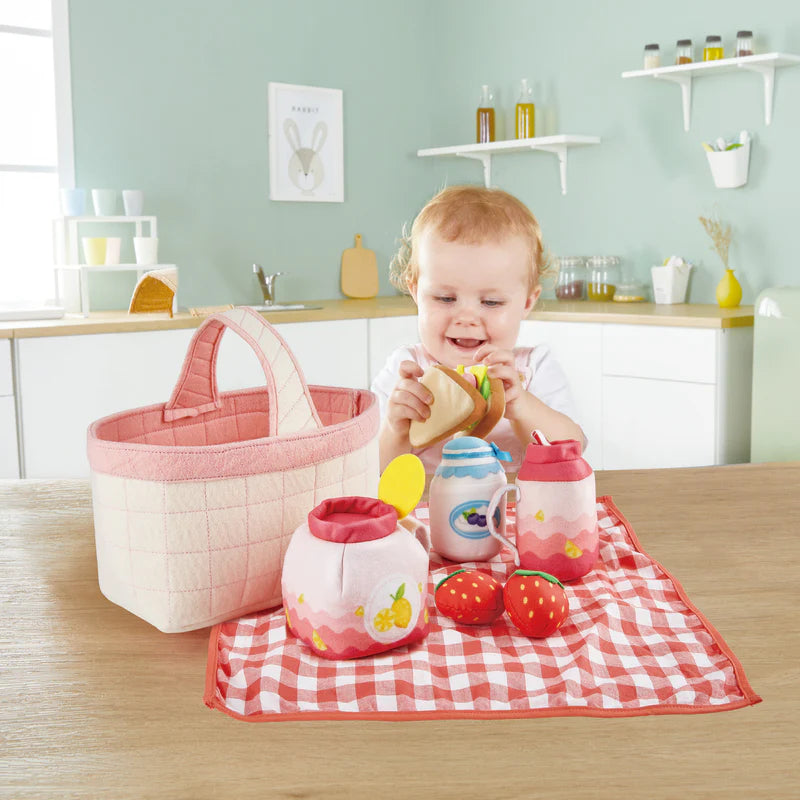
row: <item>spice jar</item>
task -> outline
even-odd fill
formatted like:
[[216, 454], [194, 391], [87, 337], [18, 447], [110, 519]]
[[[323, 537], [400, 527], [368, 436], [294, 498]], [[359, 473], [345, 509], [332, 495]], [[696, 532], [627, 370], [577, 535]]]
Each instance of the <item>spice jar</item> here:
[[693, 63], [693, 47], [691, 39], [682, 39], [677, 41], [676, 48], [676, 54], [675, 65]]
[[753, 35], [751, 30], [741, 30], [737, 32], [736, 57], [750, 56], [754, 54], [753, 45]]
[[612, 301], [620, 278], [620, 272], [619, 268], [620, 260], [618, 256], [593, 256], [588, 259], [589, 276], [588, 291], [588, 299], [592, 301]]
[[644, 69], [653, 69], [661, 66], [660, 48], [657, 43], [653, 43], [645, 45], [644, 50]]
[[558, 272], [555, 289], [555, 295], [558, 300], [584, 300], [586, 295], [586, 288], [587, 272], [584, 258], [576, 256], [566, 256], [557, 258]]
[[706, 37], [704, 50], [703, 61], [709, 61], [724, 59], [724, 53], [722, 45], [721, 37], [717, 35], [710, 35]]

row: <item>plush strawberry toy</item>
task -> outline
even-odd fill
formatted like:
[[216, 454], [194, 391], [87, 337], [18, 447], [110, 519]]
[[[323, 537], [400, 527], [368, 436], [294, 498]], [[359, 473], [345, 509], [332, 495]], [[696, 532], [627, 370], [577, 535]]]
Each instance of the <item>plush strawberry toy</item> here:
[[502, 614], [504, 608], [502, 586], [494, 577], [479, 571], [461, 569], [452, 573], [438, 583], [434, 595], [435, 604], [441, 613], [461, 624], [488, 624]]
[[563, 585], [553, 576], [543, 572], [518, 569], [510, 576], [503, 589], [505, 609], [514, 625], [527, 637], [544, 638], [555, 632], [563, 623], [569, 612], [568, 598]]

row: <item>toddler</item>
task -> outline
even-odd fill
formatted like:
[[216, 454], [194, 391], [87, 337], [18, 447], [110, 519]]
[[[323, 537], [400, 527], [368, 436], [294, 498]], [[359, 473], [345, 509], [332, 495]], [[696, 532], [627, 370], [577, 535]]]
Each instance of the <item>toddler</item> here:
[[514, 457], [508, 469], [518, 469], [534, 428], [542, 431], [551, 440], [576, 439], [584, 443], [583, 431], [573, 420], [571, 395], [564, 373], [545, 346], [515, 347], [521, 323], [533, 308], [541, 292], [540, 275], [546, 264], [538, 221], [524, 204], [505, 191], [474, 186], [453, 186], [438, 193], [419, 213], [403, 246], [391, 264], [391, 283], [412, 295], [418, 309], [419, 344], [402, 347], [392, 353], [370, 388], [379, 396], [381, 408], [380, 454], [381, 470], [397, 455], [414, 451], [424, 462], [426, 472], [433, 472], [440, 461], [443, 442], [415, 451], [408, 442], [410, 421], [428, 418], [432, 396], [419, 380], [428, 366], [438, 363], [451, 367], [483, 363], [490, 375], [503, 380], [506, 402], [505, 414], [488, 438]]

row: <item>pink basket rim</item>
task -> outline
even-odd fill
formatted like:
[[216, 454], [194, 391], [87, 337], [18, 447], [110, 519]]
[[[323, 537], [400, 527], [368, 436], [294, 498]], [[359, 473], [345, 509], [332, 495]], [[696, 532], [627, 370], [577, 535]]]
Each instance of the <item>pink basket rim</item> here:
[[[87, 455], [92, 472], [128, 478], [170, 482], [239, 477], [285, 471], [326, 462], [364, 447], [377, 437], [379, 425], [379, 410], [377, 398], [370, 390], [310, 385], [310, 393], [342, 394], [364, 403], [363, 411], [348, 420], [288, 435], [267, 437], [209, 445], [159, 445], [117, 441], [99, 438], [96, 431], [105, 424], [144, 412], [164, 409], [165, 403], [159, 403], [115, 413], [92, 422], [87, 430]], [[225, 398], [265, 392], [263, 387], [222, 393]]]

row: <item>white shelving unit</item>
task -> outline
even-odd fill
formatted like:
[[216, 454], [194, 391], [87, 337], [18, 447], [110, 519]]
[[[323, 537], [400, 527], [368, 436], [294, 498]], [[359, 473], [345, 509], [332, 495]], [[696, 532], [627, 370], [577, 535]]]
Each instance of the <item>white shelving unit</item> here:
[[416, 152], [419, 157], [440, 156], [455, 156], [482, 161], [486, 188], [491, 185], [491, 160], [493, 155], [529, 151], [539, 151], [551, 153], [558, 157], [560, 172], [561, 194], [566, 194], [567, 189], [566, 178], [567, 156], [569, 148], [600, 144], [600, 137], [575, 135], [557, 135], [553, 136], [509, 140], [496, 142], [421, 149]]
[[[56, 296], [58, 304], [63, 304], [67, 311], [78, 311], [86, 317], [90, 311], [89, 292], [89, 274], [99, 272], [137, 272], [137, 280], [148, 271], [176, 266], [169, 264], [154, 264], [150, 265], [130, 264], [107, 264], [91, 266], [80, 263], [80, 248], [79, 225], [121, 223], [134, 225], [134, 236], [148, 235], [157, 238], [157, 218], [153, 216], [96, 216], [87, 215], [61, 217], [54, 220], [54, 250], [56, 257]], [[173, 313], [177, 308], [177, 298], [173, 304]], [[146, 235], [144, 225], [148, 226]]]
[[677, 83], [681, 87], [684, 130], [689, 131], [691, 120], [691, 107], [692, 83], [695, 78], [704, 77], [743, 70], [760, 74], [763, 78], [764, 92], [765, 124], [769, 125], [772, 120], [773, 111], [774, 77], [776, 68], [800, 65], [800, 56], [780, 53], [769, 53], [742, 57], [700, 62], [623, 72], [622, 78], [650, 78]]

